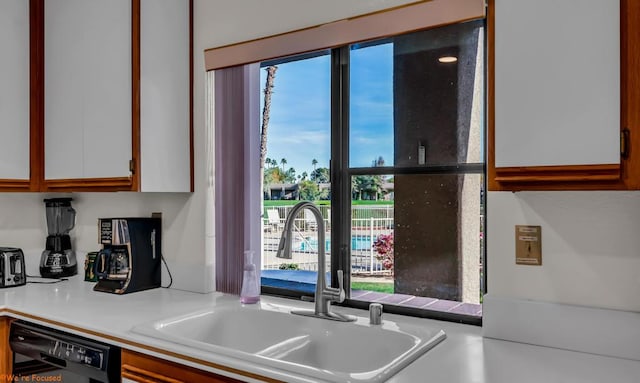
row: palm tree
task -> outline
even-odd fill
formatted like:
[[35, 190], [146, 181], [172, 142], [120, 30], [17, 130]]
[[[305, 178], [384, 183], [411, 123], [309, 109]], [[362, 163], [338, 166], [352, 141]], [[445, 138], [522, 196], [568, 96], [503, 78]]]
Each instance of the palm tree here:
[[328, 168], [320, 167], [313, 171], [310, 176], [310, 180], [315, 182], [318, 183], [328, 183], [330, 180], [330, 175], [329, 170]]
[[284, 173], [284, 182], [287, 183], [295, 183], [296, 181], [296, 171], [294, 168], [290, 168], [285, 172]]
[[316, 166], [318, 163], [318, 162], [315, 158], [312, 160], [312, 164], [314, 171], [316, 170]]
[[307, 176], [308, 178], [308, 174], [307, 172], [303, 172], [301, 175], [303, 181], [306, 180]]
[[378, 175], [360, 175], [352, 178], [352, 190], [355, 199], [360, 200], [365, 196], [369, 199], [373, 199], [378, 200], [382, 196], [383, 192], [382, 183], [383, 185], [382, 177]]
[[280, 164], [282, 165], [282, 169], [284, 173], [285, 171], [285, 165], [287, 164], [287, 160], [284, 158], [283, 157], [280, 161]]
[[264, 169], [266, 159], [267, 145], [267, 135], [269, 122], [270, 118], [271, 96], [273, 92], [275, 76], [277, 70], [277, 66], [270, 66], [266, 68], [267, 76], [264, 92], [265, 96], [264, 101], [264, 106], [263, 110], [261, 131], [260, 135], [261, 139], [260, 144], [260, 170]]

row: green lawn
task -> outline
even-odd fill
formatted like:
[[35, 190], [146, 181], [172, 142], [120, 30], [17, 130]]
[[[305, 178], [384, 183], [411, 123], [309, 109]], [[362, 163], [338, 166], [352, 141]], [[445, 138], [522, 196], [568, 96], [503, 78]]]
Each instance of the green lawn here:
[[365, 282], [352, 282], [350, 287], [354, 290], [362, 290], [379, 292], [383, 293], [394, 294], [394, 283], [387, 283]]
[[381, 200], [376, 201], [366, 200], [352, 200], [351, 202], [353, 206], [368, 205], [393, 205], [395, 201]]

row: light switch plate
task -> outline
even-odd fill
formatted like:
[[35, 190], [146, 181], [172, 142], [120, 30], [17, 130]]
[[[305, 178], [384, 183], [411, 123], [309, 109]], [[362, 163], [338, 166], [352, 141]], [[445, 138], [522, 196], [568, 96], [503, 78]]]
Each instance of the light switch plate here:
[[534, 265], [538, 266], [542, 265], [541, 240], [541, 226], [521, 225], [516, 225], [515, 228], [516, 258], [516, 264], [525, 265]]

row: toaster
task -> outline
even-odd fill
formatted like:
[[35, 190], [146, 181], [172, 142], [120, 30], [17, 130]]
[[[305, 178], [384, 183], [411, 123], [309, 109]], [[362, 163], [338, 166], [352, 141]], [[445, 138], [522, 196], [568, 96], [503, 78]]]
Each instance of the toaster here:
[[26, 284], [26, 277], [24, 255], [21, 249], [8, 247], [0, 247], [0, 288], [19, 286]]

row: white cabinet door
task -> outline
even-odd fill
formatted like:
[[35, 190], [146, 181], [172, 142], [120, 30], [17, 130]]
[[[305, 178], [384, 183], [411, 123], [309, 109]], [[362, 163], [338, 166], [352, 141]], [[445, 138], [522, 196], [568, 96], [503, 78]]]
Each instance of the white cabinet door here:
[[132, 12], [131, 0], [46, 0], [45, 8], [45, 179], [66, 179], [120, 177], [129, 177], [129, 162], [132, 157], [132, 54], [131, 36]]
[[141, 191], [190, 192], [190, 83], [189, 0], [141, 0], [141, 39], [140, 43], [141, 57], [141, 77], [140, 81], [141, 109]]
[[0, 179], [13, 179], [28, 180], [30, 176], [30, 125], [30, 111], [29, 34], [29, 1], [21, 0], [1, 0], [0, 5], [0, 140], [1, 145], [0, 156]]
[[620, 5], [618, 0], [495, 0], [495, 167], [570, 165], [619, 164], [620, 96]]

